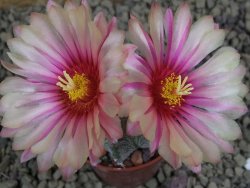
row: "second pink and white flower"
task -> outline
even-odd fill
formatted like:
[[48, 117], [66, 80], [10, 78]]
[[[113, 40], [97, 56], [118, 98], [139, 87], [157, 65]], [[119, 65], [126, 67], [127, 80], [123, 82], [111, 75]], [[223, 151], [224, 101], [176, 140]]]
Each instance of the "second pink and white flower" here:
[[[199, 171], [202, 161], [217, 162], [220, 160], [220, 151], [231, 153], [234, 150], [228, 141], [233, 140], [241, 136], [240, 128], [235, 120], [245, 113], [247, 109], [241, 98], [247, 93], [247, 88], [241, 81], [245, 73], [245, 68], [239, 64], [240, 56], [235, 49], [228, 47], [223, 47], [216, 51], [210, 59], [203, 63], [203, 60], [212, 52], [222, 45], [225, 37], [225, 31], [220, 29], [211, 16], [206, 16], [201, 18], [192, 25], [192, 19], [188, 4], [182, 4], [173, 17], [172, 9], [167, 9], [164, 16], [158, 3], [153, 3], [149, 16], [149, 34], [145, 31], [139, 21], [133, 15], [129, 23], [129, 35], [131, 40], [136, 46], [130, 46], [129, 52], [130, 55], [125, 64], [125, 67], [129, 73], [128, 83], [124, 85], [124, 90], [132, 95], [128, 110], [130, 123], [129, 133], [134, 134], [138, 134], [138, 129], [151, 143], [151, 151], [158, 149], [159, 154], [175, 168], [180, 167], [182, 162], [195, 171]], [[133, 52], [138, 48], [140, 55]]]

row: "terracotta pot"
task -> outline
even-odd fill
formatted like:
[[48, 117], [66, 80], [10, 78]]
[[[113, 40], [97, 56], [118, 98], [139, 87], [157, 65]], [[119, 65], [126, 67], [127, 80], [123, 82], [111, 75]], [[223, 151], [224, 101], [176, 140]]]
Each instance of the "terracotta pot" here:
[[98, 164], [97, 166], [93, 167], [93, 169], [100, 178], [106, 183], [110, 185], [114, 186], [118, 188], [133, 188], [144, 183], [149, 180], [152, 176], [154, 176], [160, 167], [163, 160], [160, 156], [159, 156], [154, 159], [144, 164], [136, 166], [125, 168], [117, 168], [105, 166]]

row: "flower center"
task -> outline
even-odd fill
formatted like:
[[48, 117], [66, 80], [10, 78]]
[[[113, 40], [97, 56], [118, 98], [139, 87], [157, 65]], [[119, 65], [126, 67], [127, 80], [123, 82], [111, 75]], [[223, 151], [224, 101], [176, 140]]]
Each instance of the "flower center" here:
[[69, 74], [65, 71], [63, 71], [63, 72], [65, 79], [60, 76], [58, 76], [59, 81], [56, 85], [62, 88], [63, 91], [67, 92], [69, 99], [74, 102], [80, 99], [83, 99], [88, 96], [89, 92], [89, 87], [90, 81], [85, 74], [80, 74], [76, 73], [72, 79]]
[[161, 82], [162, 87], [161, 96], [164, 100], [164, 103], [167, 104], [172, 107], [179, 106], [180, 106], [182, 101], [184, 101], [183, 96], [185, 95], [189, 95], [193, 89], [192, 84], [186, 84], [188, 77], [186, 76], [182, 81], [181, 75], [177, 76], [173, 73], [171, 75], [167, 77], [163, 80]]

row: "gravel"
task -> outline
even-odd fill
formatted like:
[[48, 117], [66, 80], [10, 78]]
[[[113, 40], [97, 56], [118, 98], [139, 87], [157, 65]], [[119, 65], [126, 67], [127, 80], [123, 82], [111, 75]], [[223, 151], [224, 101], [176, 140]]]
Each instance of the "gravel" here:
[[[238, 120], [241, 126], [243, 135], [241, 139], [233, 143], [235, 147], [235, 154], [223, 154], [221, 162], [215, 165], [204, 163], [200, 174], [195, 174], [183, 167], [178, 170], [173, 170], [167, 163], [163, 164], [161, 170], [150, 180], [138, 188], [152, 188], [156, 187], [165, 188], [215, 188], [219, 187], [228, 188], [233, 187], [246, 188], [250, 188], [250, 173], [244, 166], [247, 160], [250, 156], [250, 117], [248, 113]], [[20, 164], [20, 152], [16, 152], [11, 149], [11, 141], [8, 139], [0, 138], [0, 188], [76, 188], [80, 187], [91, 188], [112, 188], [112, 187], [102, 183], [92, 171], [90, 166], [86, 165], [67, 182], [63, 181], [58, 169], [54, 167], [46, 173], [38, 173], [36, 162], [34, 159], [26, 163]], [[247, 67], [247, 73], [243, 81], [250, 87], [250, 4], [250, 0], [186, 0], [190, 5], [193, 15], [194, 21], [202, 16], [209, 14], [214, 16], [215, 21], [219, 23], [221, 27], [226, 29], [227, 33], [226, 40], [224, 45], [231, 45], [237, 49], [242, 57], [242, 63]], [[120, 3], [112, 4], [112, 0], [89, 0], [95, 14], [102, 9], [109, 19], [113, 15], [117, 16], [119, 28], [127, 30], [127, 25], [130, 13], [134, 14], [144, 23], [146, 28], [148, 27], [147, 20], [151, 0], [121, 0]], [[43, 5], [23, 8], [13, 8], [0, 10], [0, 59], [8, 60], [6, 53], [8, 51], [6, 41], [12, 37], [12, 30], [14, 26], [23, 23], [28, 23], [28, 16], [32, 11], [41, 12], [45, 12]], [[172, 1], [168, 0], [157, 0], [165, 7], [172, 7], [175, 11], [181, 0]], [[0, 67], [0, 80], [11, 74]], [[245, 100], [250, 107], [250, 92]]]

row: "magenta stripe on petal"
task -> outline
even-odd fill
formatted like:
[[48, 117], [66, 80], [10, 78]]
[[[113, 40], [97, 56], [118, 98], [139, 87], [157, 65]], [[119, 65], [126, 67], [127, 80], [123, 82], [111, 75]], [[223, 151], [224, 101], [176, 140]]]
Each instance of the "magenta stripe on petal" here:
[[151, 153], [154, 153], [157, 149], [159, 146], [162, 134], [163, 129], [162, 120], [161, 122], [161, 118], [158, 114], [157, 117], [157, 122], [155, 134], [155, 137], [153, 141], [150, 145], [150, 149]]
[[151, 95], [150, 91], [149, 93], [149, 88], [147, 87], [149, 87], [146, 83], [142, 82], [130, 82], [132, 83], [128, 83], [124, 84], [123, 88], [126, 92], [133, 91], [135, 92], [140, 96], [150, 97]]
[[150, 72], [149, 73], [145, 75], [149, 75], [152, 71], [153, 70], [151, 66], [144, 60], [146, 59], [144, 59], [140, 56], [139, 55], [135, 55], [135, 56], [138, 61], [139, 62], [145, 67], [147, 68], [145, 69], [149, 70], [146, 72]]
[[173, 35], [173, 26], [174, 22], [173, 17], [173, 13], [171, 9], [167, 9], [166, 11], [165, 18], [165, 32], [167, 36], [167, 48], [166, 53], [167, 51], [165, 58], [165, 62], [168, 66], [170, 59], [170, 52], [172, 47]]
[[[182, 116], [188, 120], [185, 120], [189, 125], [200, 133], [200, 134], [209, 139], [218, 145], [224, 151], [229, 153], [233, 153], [234, 149], [233, 148], [229, 143], [218, 137], [208, 129], [206, 125], [205, 125], [200, 121], [189, 113], [188, 114], [188, 109], [184, 109], [186, 110], [182, 110]], [[177, 117], [178, 120], [181, 117]], [[190, 122], [187, 122], [188, 121]]]
[[173, 65], [173, 69], [174, 69], [178, 66], [177, 62], [178, 56], [179, 58], [183, 48], [188, 36], [190, 29], [191, 23], [191, 19], [190, 21], [189, 19], [190, 23], [188, 23], [183, 33], [182, 32], [182, 36], [179, 44], [178, 45], [178, 46], [172, 59], [171, 60], [171, 61]]

